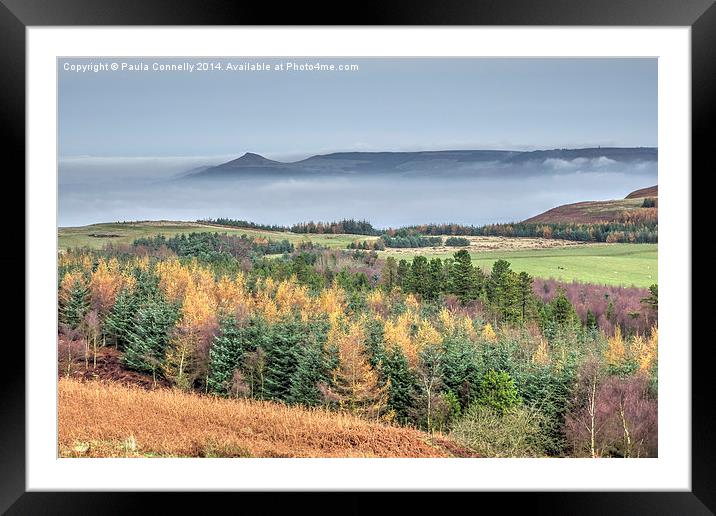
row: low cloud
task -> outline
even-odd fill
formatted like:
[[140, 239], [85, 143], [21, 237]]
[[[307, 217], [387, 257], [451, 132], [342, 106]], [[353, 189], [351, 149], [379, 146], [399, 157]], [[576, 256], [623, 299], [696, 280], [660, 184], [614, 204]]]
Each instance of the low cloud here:
[[[346, 217], [366, 219], [381, 227], [432, 222], [453, 222], [467, 224], [480, 224], [523, 220], [557, 205], [581, 201], [622, 198], [633, 190], [657, 183], [656, 165], [607, 163], [598, 159], [583, 163], [524, 164], [512, 167], [501, 167], [474, 175], [431, 174], [410, 176], [373, 174], [368, 177], [255, 178], [242, 180], [197, 182], [166, 179], [187, 169], [188, 162], [172, 163], [167, 158], [154, 175], [143, 175], [140, 170], [124, 171], [132, 164], [126, 159], [115, 163], [94, 161], [95, 174], [105, 174], [109, 166], [111, 180], [76, 175], [74, 181], [66, 181], [61, 172], [59, 191], [59, 224], [64, 227], [102, 222], [154, 219], [191, 220], [210, 217], [228, 217], [265, 223], [284, 224], [310, 220], [333, 220]], [[148, 166], [149, 161], [140, 161], [139, 169]]]

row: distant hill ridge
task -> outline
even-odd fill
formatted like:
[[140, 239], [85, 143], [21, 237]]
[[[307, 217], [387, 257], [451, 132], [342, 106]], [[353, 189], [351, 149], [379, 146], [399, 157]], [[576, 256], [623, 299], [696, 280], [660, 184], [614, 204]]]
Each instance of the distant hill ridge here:
[[401, 152], [339, 152], [321, 155], [316, 155], [294, 162], [282, 162], [266, 158], [256, 153], [248, 152], [236, 159], [182, 176], [182, 178], [217, 178], [277, 175], [281, 176], [296, 175], [353, 175], [377, 173], [433, 173], [438, 168], [445, 170], [469, 169], [471, 164], [492, 163], [499, 165], [520, 164], [530, 162], [544, 162], [548, 160], [560, 160], [564, 161], [604, 159], [619, 162], [658, 161], [658, 149], [651, 147], [621, 148], [617, 147], [598, 147], [578, 149], [559, 149], [528, 151], [494, 150], [452, 150]]

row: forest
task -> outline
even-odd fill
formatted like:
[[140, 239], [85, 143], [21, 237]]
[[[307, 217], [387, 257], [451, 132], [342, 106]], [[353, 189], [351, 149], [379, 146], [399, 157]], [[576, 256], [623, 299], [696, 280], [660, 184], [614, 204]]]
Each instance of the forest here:
[[652, 457], [657, 455], [657, 399], [658, 289], [622, 288], [536, 279], [498, 259], [488, 271], [472, 265], [469, 253], [461, 249], [445, 260], [415, 256], [410, 263], [363, 249], [342, 250], [257, 238], [197, 233], [186, 235], [137, 239], [130, 245], [107, 245], [101, 250], [71, 249], [58, 256], [59, 355], [83, 360], [85, 370], [97, 367], [97, 354], [104, 346], [118, 349], [124, 368], [150, 377], [152, 382], [207, 396], [266, 400], [289, 406], [318, 407], [392, 425], [452, 436], [481, 456], [588, 457]]
[[655, 211], [647, 216], [634, 214], [625, 211], [617, 220], [611, 222], [591, 223], [576, 223], [572, 222], [554, 223], [534, 223], [518, 222], [477, 226], [468, 226], [456, 224], [432, 224], [408, 227], [387, 231], [387, 235], [408, 235], [412, 234], [429, 235], [484, 236], [519, 237], [538, 237], [590, 242], [623, 243], [658, 243], [658, 225]]

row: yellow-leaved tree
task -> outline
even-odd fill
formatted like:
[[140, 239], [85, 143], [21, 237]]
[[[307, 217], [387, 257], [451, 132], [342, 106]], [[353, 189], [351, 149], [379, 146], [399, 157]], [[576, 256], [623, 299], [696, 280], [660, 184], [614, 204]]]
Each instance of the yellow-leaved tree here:
[[620, 326], [617, 325], [613, 336], [609, 337], [607, 341], [607, 347], [605, 351], [605, 358], [608, 364], [613, 367], [616, 367], [622, 364], [626, 359], [626, 348]]
[[388, 397], [389, 383], [381, 386], [376, 372], [369, 364], [365, 342], [365, 333], [359, 322], [351, 322], [344, 331], [334, 327], [328, 336], [329, 345], [335, 345], [338, 350], [338, 365], [332, 372], [332, 385], [330, 392], [337, 401], [341, 409], [356, 415], [370, 419], [378, 420], [384, 413], [387, 405]]
[[384, 341], [387, 348], [395, 347], [401, 350], [406, 357], [410, 367], [415, 368], [418, 362], [418, 352], [416, 344], [412, 337], [413, 313], [405, 312], [395, 320], [388, 319], [384, 324]]
[[487, 322], [484, 326], [482, 330], [482, 337], [487, 341], [493, 343], [497, 341], [497, 336], [491, 324]]
[[133, 276], [120, 270], [118, 261], [114, 258], [108, 260], [100, 259], [98, 264], [91, 276], [89, 284], [92, 308], [96, 310], [102, 320], [112, 310], [118, 293], [123, 289], [130, 291], [134, 288], [136, 281]]
[[195, 380], [206, 373], [208, 357], [208, 348], [217, 328], [217, 302], [213, 291], [214, 283], [213, 277], [206, 271], [197, 270], [184, 289], [184, 293], [180, 319], [174, 331], [167, 350], [165, 364], [165, 376], [182, 389], [191, 388]]
[[645, 373], [650, 372], [657, 359], [658, 349], [658, 330], [656, 326], [653, 326], [648, 337], [638, 335], [633, 338], [631, 346], [633, 354], [636, 360], [640, 372]]

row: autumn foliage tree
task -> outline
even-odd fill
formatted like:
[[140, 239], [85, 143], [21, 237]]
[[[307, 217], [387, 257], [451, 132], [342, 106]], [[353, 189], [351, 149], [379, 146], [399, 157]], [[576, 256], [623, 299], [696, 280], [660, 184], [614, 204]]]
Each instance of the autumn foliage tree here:
[[366, 352], [364, 330], [359, 324], [351, 323], [345, 331], [335, 329], [329, 337], [329, 343], [336, 345], [338, 352], [338, 365], [331, 373], [332, 381], [330, 390], [336, 398], [340, 409], [371, 419], [379, 419], [385, 410], [387, 404], [389, 385], [381, 386], [376, 372], [370, 365]]

